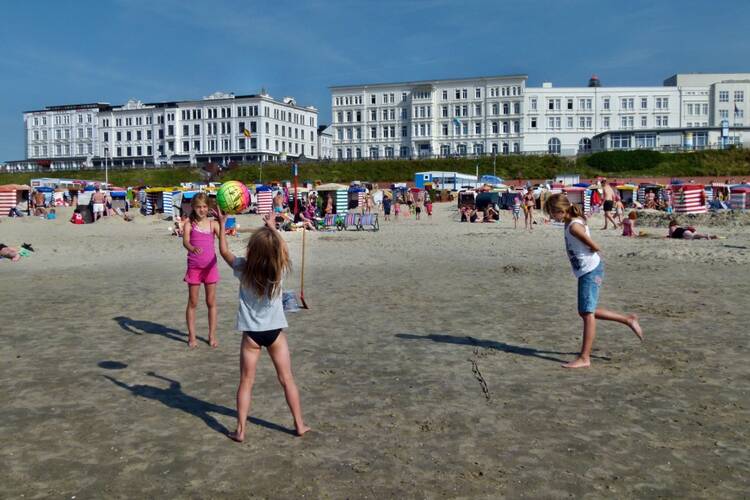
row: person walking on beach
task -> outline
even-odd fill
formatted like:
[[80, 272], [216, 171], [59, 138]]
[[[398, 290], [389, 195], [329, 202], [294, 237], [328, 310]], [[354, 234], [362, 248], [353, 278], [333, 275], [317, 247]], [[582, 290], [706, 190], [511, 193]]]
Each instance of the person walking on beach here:
[[220, 281], [214, 242], [220, 228], [218, 223], [208, 218], [208, 196], [204, 193], [198, 193], [191, 200], [192, 209], [188, 223], [184, 224], [183, 245], [188, 250], [187, 261], [187, 269], [184, 280], [188, 285], [189, 295], [186, 310], [186, 319], [188, 330], [188, 347], [193, 348], [198, 346], [195, 328], [195, 314], [198, 303], [201, 283], [204, 286], [208, 310], [209, 336], [209, 343], [211, 347], [218, 347], [216, 336], [217, 308], [216, 303], [216, 284]]
[[614, 230], [618, 227], [617, 223], [612, 216], [612, 212], [614, 208], [615, 200], [615, 193], [613, 188], [609, 184], [606, 179], [602, 179], [601, 183], [603, 192], [603, 209], [605, 220], [604, 226], [601, 230], [606, 230], [608, 227], [608, 222], [612, 223]]
[[590, 238], [590, 232], [582, 212], [578, 206], [572, 205], [564, 194], [553, 194], [545, 201], [545, 211], [556, 221], [565, 223], [564, 237], [567, 254], [574, 274], [578, 280], [578, 312], [584, 323], [582, 349], [577, 359], [562, 366], [566, 368], [584, 368], [590, 366], [590, 356], [596, 333], [596, 319], [618, 322], [628, 326], [639, 339], [643, 341], [643, 333], [636, 314], [622, 314], [598, 307], [598, 298], [604, 275], [604, 264], [598, 253], [601, 248]]
[[96, 187], [94, 192], [91, 198], [93, 217], [93, 222], [95, 222], [99, 219], [104, 215], [106, 198], [105, 194], [101, 192], [100, 187]]
[[264, 219], [265, 225], [259, 229], [249, 238], [244, 257], [237, 257], [230, 251], [224, 231], [225, 217], [219, 210], [220, 237], [220, 255], [233, 270], [234, 276], [240, 280], [239, 295], [239, 305], [236, 322], [237, 329], [242, 332], [240, 360], [240, 380], [236, 395], [237, 409], [237, 429], [228, 437], [240, 443], [245, 439], [247, 419], [250, 409], [257, 364], [263, 347], [267, 349], [275, 368], [293, 418], [296, 434], [301, 436], [311, 429], [303, 421], [299, 392], [292, 373], [289, 348], [284, 330], [288, 325], [284, 314], [282, 296], [282, 278], [292, 268], [287, 245], [276, 229], [272, 219], [268, 215]]
[[529, 187], [523, 197], [524, 208], [525, 214], [525, 229], [533, 230], [533, 213], [535, 205], [535, 200], [533, 192]]

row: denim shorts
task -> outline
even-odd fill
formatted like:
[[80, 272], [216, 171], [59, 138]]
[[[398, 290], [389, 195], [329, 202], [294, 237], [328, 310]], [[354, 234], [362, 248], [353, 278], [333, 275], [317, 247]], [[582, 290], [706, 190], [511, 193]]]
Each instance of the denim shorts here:
[[604, 275], [604, 265], [602, 260], [599, 265], [593, 270], [585, 274], [578, 278], [578, 313], [594, 313], [597, 307], [600, 290]]

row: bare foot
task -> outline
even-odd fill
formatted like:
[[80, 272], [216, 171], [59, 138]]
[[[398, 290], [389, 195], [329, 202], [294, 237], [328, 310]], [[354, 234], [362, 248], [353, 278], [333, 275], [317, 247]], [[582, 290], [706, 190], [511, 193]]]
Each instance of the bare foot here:
[[197, 340], [194, 338], [189, 338], [188, 341], [188, 345], [190, 349], [197, 348], [198, 346]]
[[21, 256], [20, 254], [16, 254], [10, 259], [14, 262], [16, 262], [20, 260]]
[[312, 429], [308, 426], [304, 425], [301, 427], [297, 427], [296, 430], [297, 436], [299, 437], [303, 436], [306, 432], [310, 431]]
[[231, 439], [236, 442], [241, 443], [244, 441], [244, 428], [242, 431], [238, 430], [229, 433], [228, 436]]
[[590, 360], [584, 360], [581, 358], [577, 358], [577, 359], [571, 362], [562, 365], [563, 368], [568, 368], [572, 369], [579, 368], [586, 368], [590, 367]]
[[635, 335], [639, 338], [640, 341], [643, 342], [644, 338], [643, 332], [638, 320], [638, 316], [635, 314], [631, 314], [627, 316], [629, 317], [628, 325], [633, 331]]
[[209, 336], [209, 345], [213, 348], [219, 347], [218, 346], [218, 342], [216, 338], [214, 337]]

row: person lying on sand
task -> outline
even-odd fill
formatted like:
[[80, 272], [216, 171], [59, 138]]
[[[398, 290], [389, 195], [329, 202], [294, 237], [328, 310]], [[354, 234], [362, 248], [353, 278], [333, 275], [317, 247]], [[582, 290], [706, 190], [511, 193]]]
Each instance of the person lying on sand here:
[[7, 258], [16, 263], [21, 257], [20, 251], [16, 248], [8, 246], [4, 244], [0, 243], [0, 258]]
[[708, 234], [698, 233], [693, 226], [684, 226], [686, 227], [679, 226], [676, 220], [672, 219], [669, 224], [668, 233], [667, 238], [692, 240], [697, 239], [716, 239], [717, 236]]

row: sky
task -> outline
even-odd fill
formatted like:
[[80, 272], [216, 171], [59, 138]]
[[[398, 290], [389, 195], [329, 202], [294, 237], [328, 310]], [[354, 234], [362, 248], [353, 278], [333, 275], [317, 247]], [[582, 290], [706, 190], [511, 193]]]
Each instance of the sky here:
[[131, 97], [146, 102], [200, 98], [217, 91], [252, 94], [264, 88], [274, 97], [294, 96], [298, 104], [318, 107], [320, 124], [330, 122], [330, 85], [389, 82], [514, 74], [528, 74], [528, 87], [551, 81], [556, 86], [585, 86], [591, 74], [597, 74], [604, 85], [659, 85], [671, 74], [690, 72], [750, 72], [750, 39], [745, 32], [750, 16], [750, 1], [646, 0], [486, 0], [295, 0], [256, 1], [252, 0], [3, 0], [0, 10], [0, 161], [25, 159], [23, 112], [53, 105], [93, 102], [124, 103]]

